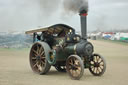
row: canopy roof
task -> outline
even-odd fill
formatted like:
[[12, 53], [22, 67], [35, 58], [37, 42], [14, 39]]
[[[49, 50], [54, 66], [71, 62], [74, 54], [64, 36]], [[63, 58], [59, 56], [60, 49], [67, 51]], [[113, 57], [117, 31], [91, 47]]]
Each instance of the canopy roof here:
[[76, 31], [71, 27], [67, 25], [63, 24], [58, 24], [48, 27], [44, 28], [40, 28], [35, 30], [26, 31], [25, 34], [28, 34], [40, 32], [47, 32], [51, 34], [65, 35], [70, 31], [68, 30], [72, 30], [74, 32]]

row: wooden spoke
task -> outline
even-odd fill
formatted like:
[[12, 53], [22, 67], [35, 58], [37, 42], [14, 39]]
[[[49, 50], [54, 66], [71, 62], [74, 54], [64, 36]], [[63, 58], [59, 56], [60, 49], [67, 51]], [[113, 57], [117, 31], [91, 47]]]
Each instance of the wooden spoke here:
[[44, 53], [43, 48], [41, 45], [39, 52], [40, 56], [41, 55], [43, 51]]
[[35, 67], [38, 65], [38, 62], [37, 62], [32, 66]]
[[41, 71], [42, 71], [42, 66], [40, 65], [38, 65], [38, 70]]
[[79, 61], [77, 60], [75, 60], [75, 65], [79, 65]]
[[72, 74], [74, 77], [76, 73], [74, 69]]
[[97, 68], [98, 73], [102, 72], [101, 71], [100, 72], [99, 67], [97, 67]]
[[35, 52], [34, 55], [35, 57], [38, 56]]
[[37, 52], [39, 56], [39, 51], [40, 49], [38, 43], [37, 46]]
[[79, 75], [80, 74], [80, 70], [76, 70], [77, 74]]
[[94, 62], [97, 62], [97, 60], [95, 56], [94, 58]]
[[102, 72], [102, 69], [99, 67], [98, 66], [99, 72]]
[[45, 52], [43, 50], [40, 54], [41, 56], [44, 55]]
[[99, 64], [102, 60], [100, 57], [98, 60], [98, 62]]
[[104, 67], [105, 66], [101, 66], [99, 67], [103, 69]]
[[31, 50], [36, 54], [34, 55], [38, 55], [38, 52], [33, 49]]
[[94, 71], [95, 74], [96, 68], [95, 66], [93, 71]]
[[95, 62], [98, 62], [98, 57], [96, 55], [95, 60]]
[[42, 57], [40, 58], [44, 60], [45, 58], [46, 57]]
[[46, 63], [43, 61], [40, 62], [44, 65]]
[[92, 69], [94, 69], [94, 66], [91, 66]]
[[94, 70], [94, 66], [91, 66], [90, 70], [91, 68], [92, 72]]
[[102, 66], [104, 65], [104, 64], [103, 60], [102, 62], [99, 63], [101, 67]]
[[68, 70], [72, 73], [70, 74], [73, 74], [73, 70], [72, 69]]
[[81, 68], [79, 67], [77, 67], [77, 70], [81, 71]]
[[34, 57], [32, 57], [32, 60], [36, 60], [36, 58]]
[[96, 73], [98, 73], [98, 68], [96, 66]]
[[73, 65], [73, 60], [72, 59], [70, 60]]
[[95, 73], [97, 73], [97, 67], [95, 67]]
[[101, 59], [99, 63], [102, 63], [104, 61], [102, 60]]
[[89, 62], [93, 65], [94, 65], [94, 61]]

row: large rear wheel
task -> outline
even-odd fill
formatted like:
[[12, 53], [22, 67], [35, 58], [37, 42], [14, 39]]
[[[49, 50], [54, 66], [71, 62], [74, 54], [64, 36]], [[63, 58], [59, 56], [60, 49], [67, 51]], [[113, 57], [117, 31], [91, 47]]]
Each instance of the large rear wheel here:
[[82, 76], [84, 72], [84, 66], [83, 62], [79, 56], [75, 55], [71, 55], [71, 57], [70, 55], [66, 62], [66, 68], [67, 72], [70, 76], [72, 79], [79, 80]]
[[50, 48], [47, 43], [43, 42], [38, 42], [34, 43], [30, 51], [30, 57], [29, 55], [30, 65], [33, 71], [39, 74], [44, 74], [48, 72], [51, 66], [48, 62], [46, 58], [47, 55], [48, 57], [48, 52], [50, 49]]

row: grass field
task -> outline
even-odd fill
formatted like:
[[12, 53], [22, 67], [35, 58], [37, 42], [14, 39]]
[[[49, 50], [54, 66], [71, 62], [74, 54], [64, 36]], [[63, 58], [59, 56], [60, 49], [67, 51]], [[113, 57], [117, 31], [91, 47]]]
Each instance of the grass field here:
[[0, 48], [0, 85], [127, 85], [128, 83], [128, 45], [121, 44], [105, 41], [94, 40], [90, 40], [90, 42], [92, 42], [95, 48], [95, 53], [99, 53], [105, 57], [107, 65], [107, 69], [104, 75], [100, 77], [96, 77], [91, 74], [88, 70], [89, 69], [85, 69], [83, 77], [82, 76], [81, 80], [71, 80], [67, 73], [65, 73], [57, 72], [54, 68], [54, 67], [51, 68], [49, 73], [46, 75], [40, 75], [33, 73], [29, 65], [29, 52], [30, 48], [20, 49], [6, 49]]

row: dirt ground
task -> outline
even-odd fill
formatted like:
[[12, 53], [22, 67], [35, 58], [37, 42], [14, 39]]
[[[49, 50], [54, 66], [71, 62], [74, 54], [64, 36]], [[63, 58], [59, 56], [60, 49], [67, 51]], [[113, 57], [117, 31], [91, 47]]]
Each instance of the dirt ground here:
[[64, 73], [58, 72], [52, 67], [47, 75], [40, 75], [33, 73], [29, 65], [29, 49], [23, 49], [19, 50], [13, 49], [0, 49], [0, 85], [128, 85], [128, 45], [124, 45], [108, 42], [103, 41], [99, 41], [91, 40], [91, 41], [94, 45], [96, 54], [97, 53], [99, 53], [105, 57], [107, 65], [107, 69], [104, 75], [100, 77], [96, 77], [91, 74], [88, 70], [89, 69], [85, 69], [83, 77], [79, 80], [73, 80], [69, 77], [67, 73]]

